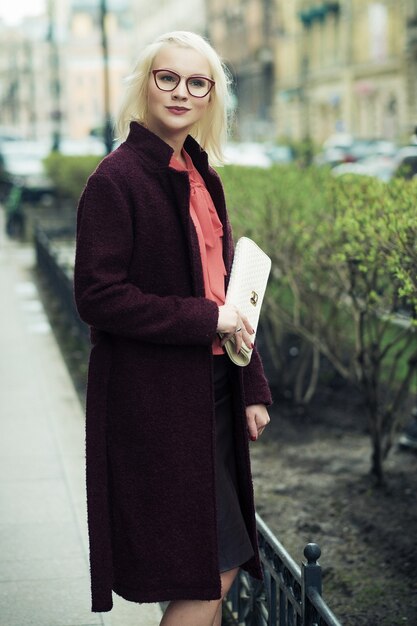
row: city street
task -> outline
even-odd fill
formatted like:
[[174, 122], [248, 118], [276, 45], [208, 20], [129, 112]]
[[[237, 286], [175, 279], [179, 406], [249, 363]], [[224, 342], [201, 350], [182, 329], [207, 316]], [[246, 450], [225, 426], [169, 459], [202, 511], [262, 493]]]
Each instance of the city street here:
[[0, 377], [0, 626], [158, 626], [162, 614], [158, 605], [135, 605], [114, 596], [115, 608], [108, 614], [90, 613], [90, 603], [84, 474], [84, 419], [83, 412], [38, 295], [32, 274], [34, 254], [32, 245], [10, 242], [4, 235], [4, 216], [0, 213], [0, 282], [2, 290], [2, 305], [0, 309], [0, 344], [1, 348]]

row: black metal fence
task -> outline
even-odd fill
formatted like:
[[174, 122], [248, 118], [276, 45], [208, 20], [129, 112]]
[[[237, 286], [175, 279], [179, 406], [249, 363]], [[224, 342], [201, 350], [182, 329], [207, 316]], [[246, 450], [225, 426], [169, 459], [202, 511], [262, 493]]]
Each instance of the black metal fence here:
[[322, 583], [321, 568], [318, 562], [321, 552], [317, 544], [311, 543], [304, 548], [304, 555], [308, 561], [300, 568], [288, 553], [259, 515], [257, 515], [257, 525], [260, 554], [264, 577], [264, 582], [257, 581], [244, 572], [240, 572], [225, 601], [226, 618], [235, 626], [342, 626], [322, 598]]
[[[322, 598], [322, 587], [321, 568], [317, 561], [320, 556], [320, 548], [314, 543], [306, 545], [304, 552], [307, 562], [300, 568], [288, 553], [259, 515], [257, 515], [258, 540], [264, 577], [264, 582], [257, 581], [241, 571], [224, 603], [225, 616], [231, 625], [238, 626], [342, 626]], [[35, 233], [35, 246], [38, 266], [47, 279], [51, 288], [62, 305], [63, 312], [82, 335], [88, 334], [88, 327], [80, 320], [75, 305], [73, 293], [73, 258], [74, 226], [62, 225], [48, 228], [37, 226]]]
[[73, 278], [75, 242], [75, 229], [73, 225], [58, 225], [47, 228], [37, 225], [35, 231], [34, 239], [37, 265], [46, 278], [53, 292], [59, 301], [64, 315], [66, 315], [71, 325], [77, 329], [83, 336], [88, 336], [88, 327], [79, 317], [75, 304], [73, 290]]

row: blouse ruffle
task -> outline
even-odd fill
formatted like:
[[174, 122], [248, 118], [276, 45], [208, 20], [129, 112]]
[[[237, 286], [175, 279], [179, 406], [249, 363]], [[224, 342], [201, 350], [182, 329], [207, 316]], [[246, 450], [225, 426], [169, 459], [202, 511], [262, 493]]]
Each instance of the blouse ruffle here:
[[[223, 226], [219, 218], [211, 197], [206, 187], [203, 179], [195, 167], [189, 155], [183, 150], [182, 155], [185, 161], [185, 165], [173, 155], [169, 165], [178, 171], [186, 171], [189, 177], [190, 187], [190, 214], [197, 233], [201, 257], [206, 298], [214, 301], [220, 306], [225, 303], [225, 280], [226, 270], [223, 259], [223, 246], [222, 242]], [[223, 354], [224, 350], [220, 345], [220, 341], [217, 337], [213, 343], [213, 354]]]

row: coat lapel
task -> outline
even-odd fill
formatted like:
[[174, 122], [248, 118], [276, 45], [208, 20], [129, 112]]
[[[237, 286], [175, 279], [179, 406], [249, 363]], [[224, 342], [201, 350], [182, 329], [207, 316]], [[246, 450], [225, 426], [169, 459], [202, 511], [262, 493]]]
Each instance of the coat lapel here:
[[189, 207], [190, 201], [190, 186], [187, 173], [178, 171], [170, 168], [168, 172], [172, 190], [176, 200], [175, 205], [177, 209], [184, 231], [188, 249], [188, 254], [192, 278], [193, 292], [196, 297], [205, 297], [205, 291], [203, 273], [197, 233], [191, 218]]

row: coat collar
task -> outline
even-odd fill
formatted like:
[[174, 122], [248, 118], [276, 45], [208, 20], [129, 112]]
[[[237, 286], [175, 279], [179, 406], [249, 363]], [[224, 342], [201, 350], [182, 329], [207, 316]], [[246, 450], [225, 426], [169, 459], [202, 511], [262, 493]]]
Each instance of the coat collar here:
[[[130, 131], [125, 143], [129, 147], [140, 155], [143, 160], [153, 169], [160, 169], [168, 167], [173, 153], [173, 148], [155, 134], [145, 127], [137, 122], [131, 122], [130, 127]], [[197, 169], [201, 172], [205, 172], [209, 169], [207, 153], [202, 149], [195, 139], [188, 135], [184, 144], [184, 148], [190, 156]]]

